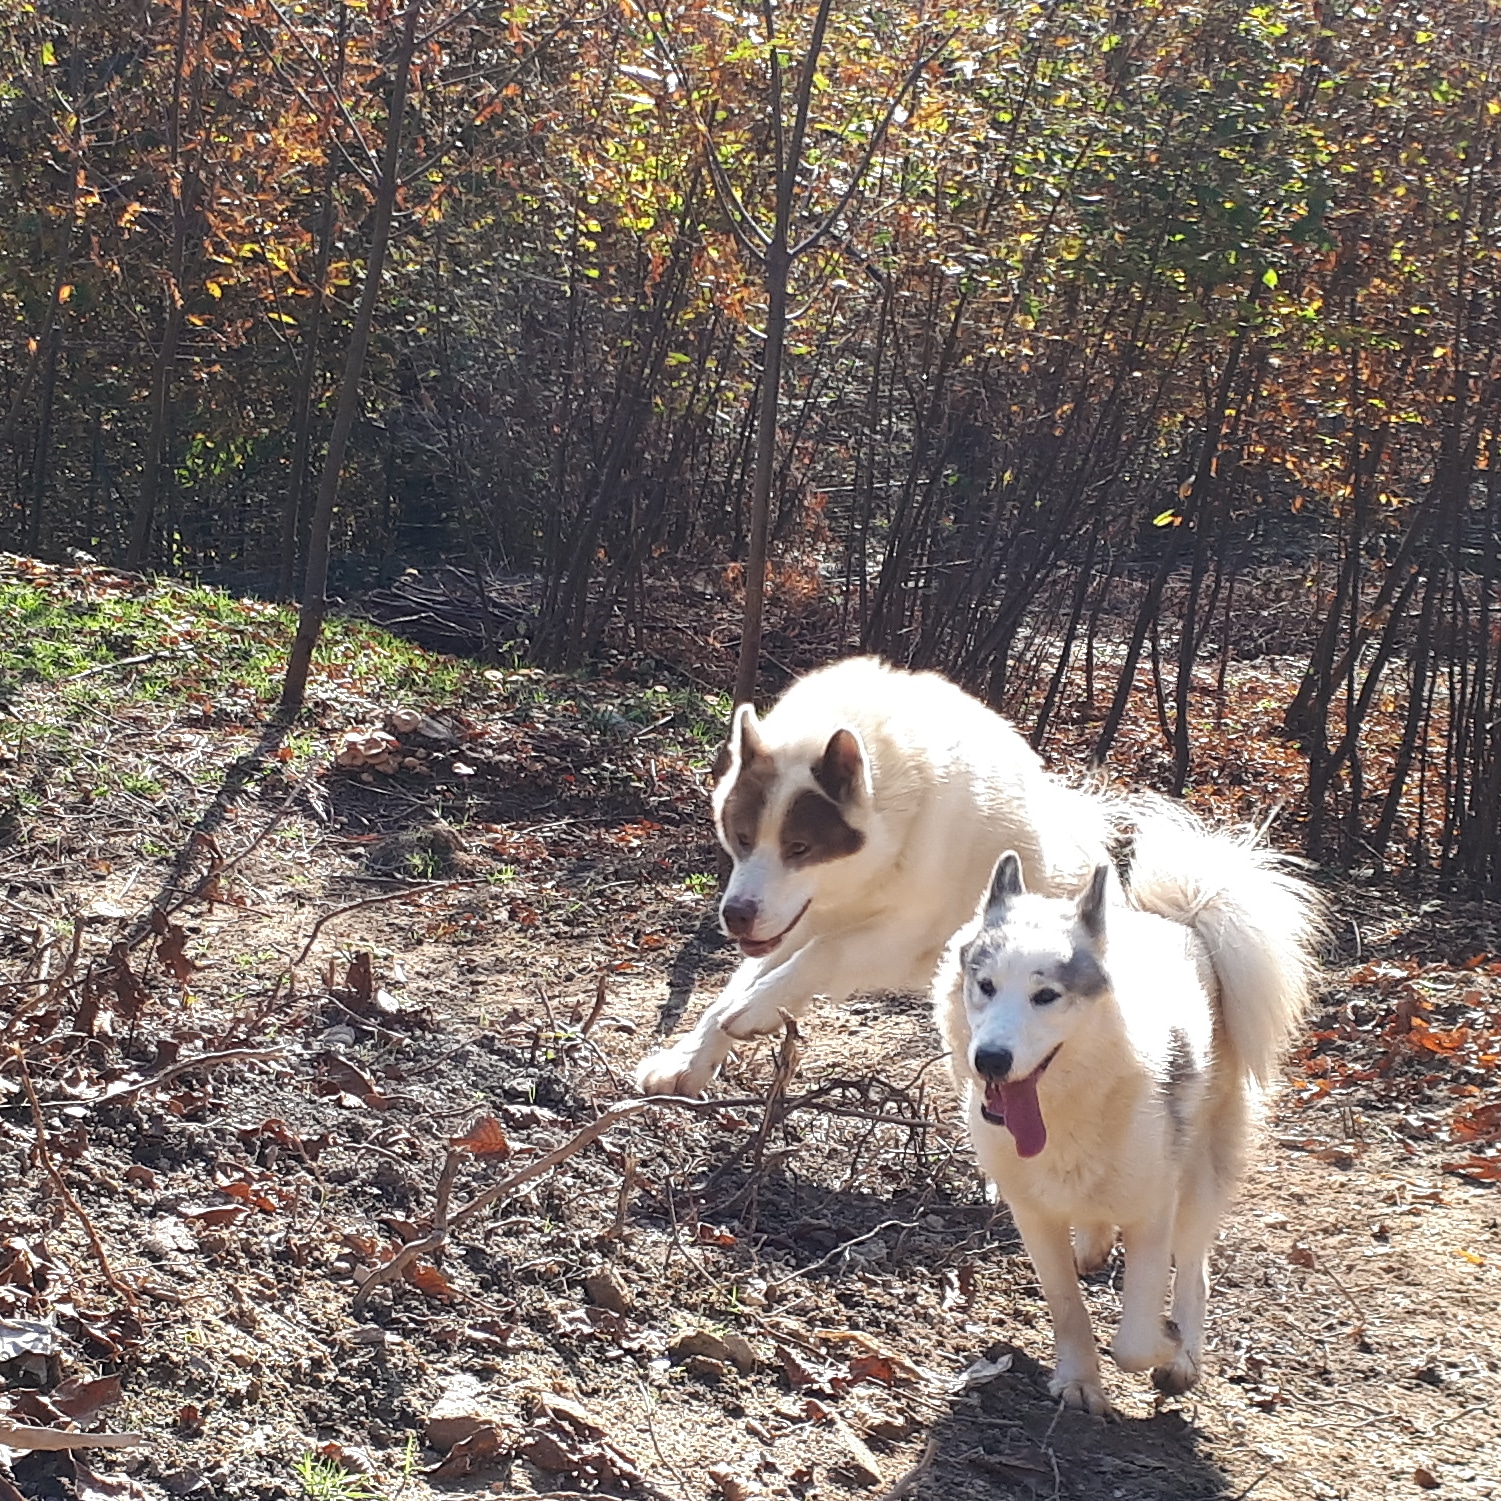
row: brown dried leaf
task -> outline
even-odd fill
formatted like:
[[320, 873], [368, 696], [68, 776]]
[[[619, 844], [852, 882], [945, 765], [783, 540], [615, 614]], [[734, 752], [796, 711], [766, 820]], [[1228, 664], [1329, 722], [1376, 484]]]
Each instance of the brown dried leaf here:
[[97, 1474], [74, 1455], [72, 1459], [72, 1478], [74, 1491], [79, 1501], [144, 1501], [145, 1494], [141, 1486], [127, 1474]]
[[503, 1160], [511, 1155], [512, 1148], [501, 1124], [492, 1116], [487, 1115], [477, 1119], [463, 1136], [450, 1139], [450, 1145], [454, 1148], [467, 1151], [476, 1157]]
[[129, 1021], [136, 1021], [149, 1001], [149, 993], [142, 982], [130, 967], [130, 951], [124, 941], [117, 941], [110, 949], [110, 978], [120, 1013]]
[[456, 1301], [457, 1292], [438, 1268], [430, 1263], [417, 1260], [408, 1264], [403, 1272], [403, 1278], [427, 1297], [447, 1302]]
[[373, 1079], [365, 1070], [342, 1054], [330, 1051], [319, 1055], [316, 1062], [320, 1075], [319, 1092], [323, 1094], [345, 1094], [375, 1109], [383, 1109], [388, 1102], [378, 1089]]
[[581, 1458], [564, 1447], [557, 1437], [543, 1429], [529, 1431], [518, 1446], [517, 1453], [539, 1469], [552, 1473], [570, 1473], [579, 1470]]
[[179, 925], [173, 924], [159, 908], [154, 908], [151, 917], [152, 931], [158, 935], [157, 956], [162, 964], [181, 986], [186, 984], [198, 966], [186, 955], [185, 948], [187, 937], [185, 930]]
[[119, 1402], [122, 1396], [122, 1386], [119, 1376], [105, 1376], [91, 1380], [79, 1377], [70, 1378], [56, 1387], [50, 1395], [52, 1403], [58, 1410], [81, 1427], [89, 1427], [105, 1409]]
[[790, 1387], [795, 1391], [815, 1385], [817, 1378], [799, 1356], [785, 1345], [778, 1344], [777, 1349]]
[[360, 951], [354, 955], [346, 971], [344, 984], [352, 999], [367, 1008], [375, 995], [375, 981], [371, 954], [367, 951]]

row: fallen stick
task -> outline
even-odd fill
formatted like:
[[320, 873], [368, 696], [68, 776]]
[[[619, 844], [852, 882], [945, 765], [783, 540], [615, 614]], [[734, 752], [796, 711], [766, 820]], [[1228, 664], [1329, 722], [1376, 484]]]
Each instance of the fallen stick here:
[[901, 1501], [912, 1494], [916, 1488], [931, 1472], [938, 1447], [938, 1440], [935, 1435], [929, 1441], [918, 1463], [882, 1494], [878, 1501]]
[[305, 962], [323, 928], [330, 922], [344, 915], [391, 901], [415, 897], [447, 889], [490, 884], [488, 876], [435, 882], [425, 882], [396, 891], [352, 903], [329, 912], [316, 922], [302, 950], [289, 966], [289, 970], [296, 970]]
[[400, 1247], [391, 1259], [374, 1269], [358, 1289], [353, 1302], [353, 1313], [359, 1315], [376, 1288], [396, 1281], [412, 1261], [441, 1247], [446, 1243], [449, 1233], [511, 1194], [526, 1183], [568, 1160], [623, 1120], [654, 1104], [667, 1102], [680, 1103], [673, 1097], [658, 1097], [651, 1099], [634, 1099], [612, 1106], [561, 1146], [546, 1154], [474, 1197], [426, 1236]]
[[34, 1125], [37, 1155], [43, 1168], [59, 1197], [77, 1219], [86, 1235], [106, 1283], [133, 1311], [139, 1306], [134, 1290], [119, 1278], [114, 1271], [99, 1235], [91, 1219], [64, 1179], [52, 1158], [42, 1109], [24, 1055], [19, 1047], [13, 1047], [13, 1054], [18, 1064]]
[[145, 1435], [137, 1433], [91, 1433], [34, 1426], [0, 1423], [0, 1446], [23, 1450], [55, 1452], [89, 1448], [118, 1449], [138, 1447], [146, 1442]]
[[210, 1069], [227, 1063], [247, 1061], [269, 1061], [286, 1057], [285, 1048], [241, 1048], [201, 1054], [191, 1058], [179, 1060], [132, 1085], [112, 1086], [91, 1103], [112, 1102], [133, 1097], [148, 1090], [168, 1083], [182, 1075], [200, 1069]]

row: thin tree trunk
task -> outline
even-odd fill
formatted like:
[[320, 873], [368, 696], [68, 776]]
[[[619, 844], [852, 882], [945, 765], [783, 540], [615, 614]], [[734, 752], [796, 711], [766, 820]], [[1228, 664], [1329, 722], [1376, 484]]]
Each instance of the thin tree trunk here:
[[174, 81], [167, 123], [173, 180], [171, 184], [172, 233], [165, 289], [165, 310], [162, 339], [154, 366], [148, 407], [149, 419], [141, 483], [132, 515], [125, 559], [126, 568], [137, 569], [147, 561], [162, 478], [173, 373], [184, 323], [183, 280], [189, 217], [195, 206], [196, 186], [191, 175], [181, 172], [182, 99], [187, 56], [191, 0], [180, 0], [174, 62]]
[[51, 445], [57, 370], [62, 344], [62, 324], [54, 323], [49, 335], [42, 377], [32, 471], [32, 491], [26, 530], [27, 551], [34, 554], [39, 550], [42, 538]]
[[[736, 704], [753, 701], [758, 677], [763, 620], [770, 505], [778, 432], [780, 379], [786, 331], [788, 286], [791, 264], [791, 225], [813, 85], [833, 0], [820, 0], [806, 55], [802, 60], [791, 139], [783, 140], [780, 62], [774, 48], [771, 55], [773, 127], [777, 150], [776, 210], [764, 260], [768, 307], [751, 499], [750, 532], [744, 581], [745, 599], [734, 698]], [[775, 33], [769, 3], [765, 13], [769, 38]]]
[[763, 622], [770, 502], [777, 436], [780, 378], [786, 326], [788, 273], [790, 268], [786, 232], [779, 215], [778, 230], [766, 254], [766, 279], [768, 294], [768, 310], [751, 499], [750, 531], [744, 580], [745, 601], [734, 697], [735, 704], [753, 701], [758, 675]]
[[400, 180], [399, 165], [407, 92], [423, 2], [411, 0], [405, 14], [395, 58], [385, 142], [380, 167], [365, 278], [353, 327], [309, 536], [309, 552], [302, 606], [281, 695], [280, 710], [285, 715], [294, 714], [303, 704], [311, 661], [325, 615], [331, 527], [345, 451], [357, 417], [361, 385]]
[[[327, 283], [335, 219], [335, 191], [339, 150], [331, 117], [325, 147], [327, 151], [318, 224], [315, 239], [312, 280], [314, 298], [303, 334], [303, 355], [298, 372], [292, 410], [294, 441], [284, 509], [279, 588], [282, 599], [296, 597], [299, 556], [306, 546], [302, 535], [305, 531], [304, 504], [312, 445], [313, 391], [318, 369], [321, 334], [327, 306]], [[347, 5], [339, 4], [338, 41], [334, 73], [336, 88], [343, 78]]]
[[1205, 426], [1203, 442], [1190, 491], [1183, 508], [1181, 527], [1175, 528], [1166, 552], [1140, 607], [1114, 696], [1091, 755], [1094, 766], [1102, 765], [1125, 716], [1143, 646], [1157, 616], [1163, 591], [1179, 555], [1183, 528], [1199, 525], [1211, 483], [1234, 381], [1246, 339], [1246, 326], [1242, 324], [1233, 338]]

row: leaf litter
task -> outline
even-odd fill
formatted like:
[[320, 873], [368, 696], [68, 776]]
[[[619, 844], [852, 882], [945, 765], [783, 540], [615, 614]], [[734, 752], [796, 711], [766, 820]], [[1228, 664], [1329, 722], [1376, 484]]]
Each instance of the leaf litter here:
[[[1156, 1407], [1127, 1381], [1111, 1394], [1129, 1417], [1114, 1429], [1056, 1413], [1045, 1392], [1051, 1329], [1029, 1265], [969, 1169], [920, 1004], [878, 996], [809, 1024], [798, 1075], [780, 1079], [777, 1048], [748, 1049], [704, 1107], [622, 1111], [632, 1062], [729, 968], [701, 876], [712, 868], [696, 711], [638, 679], [553, 680], [528, 671], [480, 673], [441, 703], [330, 679], [313, 743], [236, 784], [232, 770], [255, 746], [254, 712], [209, 713], [196, 701], [115, 705], [108, 752], [125, 764], [176, 743], [203, 779], [203, 798], [146, 813], [76, 793], [82, 761], [27, 807], [24, 841], [3, 854], [0, 980], [40, 1113], [34, 1120], [16, 1066], [0, 1067], [0, 1143], [14, 1164], [0, 1228], [0, 1396], [15, 1420], [84, 1439], [106, 1419], [149, 1439], [138, 1449], [15, 1459], [5, 1483], [21, 1495], [290, 1497], [301, 1457], [331, 1446], [368, 1455], [371, 1494], [412, 1496], [459, 1478], [515, 1497], [566, 1490], [781, 1498], [862, 1494], [1172, 1496], [1409, 1494], [1419, 1472], [1457, 1496], [1495, 1493], [1483, 1455], [1497, 1443], [1495, 1193], [1498, 948], [1491, 914], [1339, 891], [1354, 926], [1251, 1183], [1216, 1255], [1210, 1373], [1187, 1402]], [[469, 1429], [440, 1435], [428, 1421], [457, 1376], [473, 1383]], [[364, 726], [396, 743], [360, 765], [336, 764], [348, 731]], [[1119, 1296], [1118, 1262], [1087, 1287], [1096, 1321], [1108, 1328]], [[37, 725], [58, 714], [62, 689], [36, 684], [21, 705]], [[0, 769], [0, 789], [37, 773], [28, 751]], [[406, 828], [456, 830], [455, 838], [395, 839]], [[193, 828], [217, 808], [211, 845]]]

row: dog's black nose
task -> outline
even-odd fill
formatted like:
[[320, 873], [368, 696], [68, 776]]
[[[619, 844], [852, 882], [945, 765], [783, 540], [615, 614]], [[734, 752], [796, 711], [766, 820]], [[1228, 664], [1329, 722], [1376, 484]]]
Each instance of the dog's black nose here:
[[986, 1077], [1003, 1080], [1009, 1075], [1013, 1067], [1014, 1059], [1010, 1049], [986, 1046], [977, 1050], [974, 1059], [974, 1066], [977, 1072]]
[[753, 899], [740, 897], [726, 899], [721, 906], [721, 917], [725, 928], [730, 936], [738, 939], [748, 937], [753, 933], [759, 914], [759, 904]]

